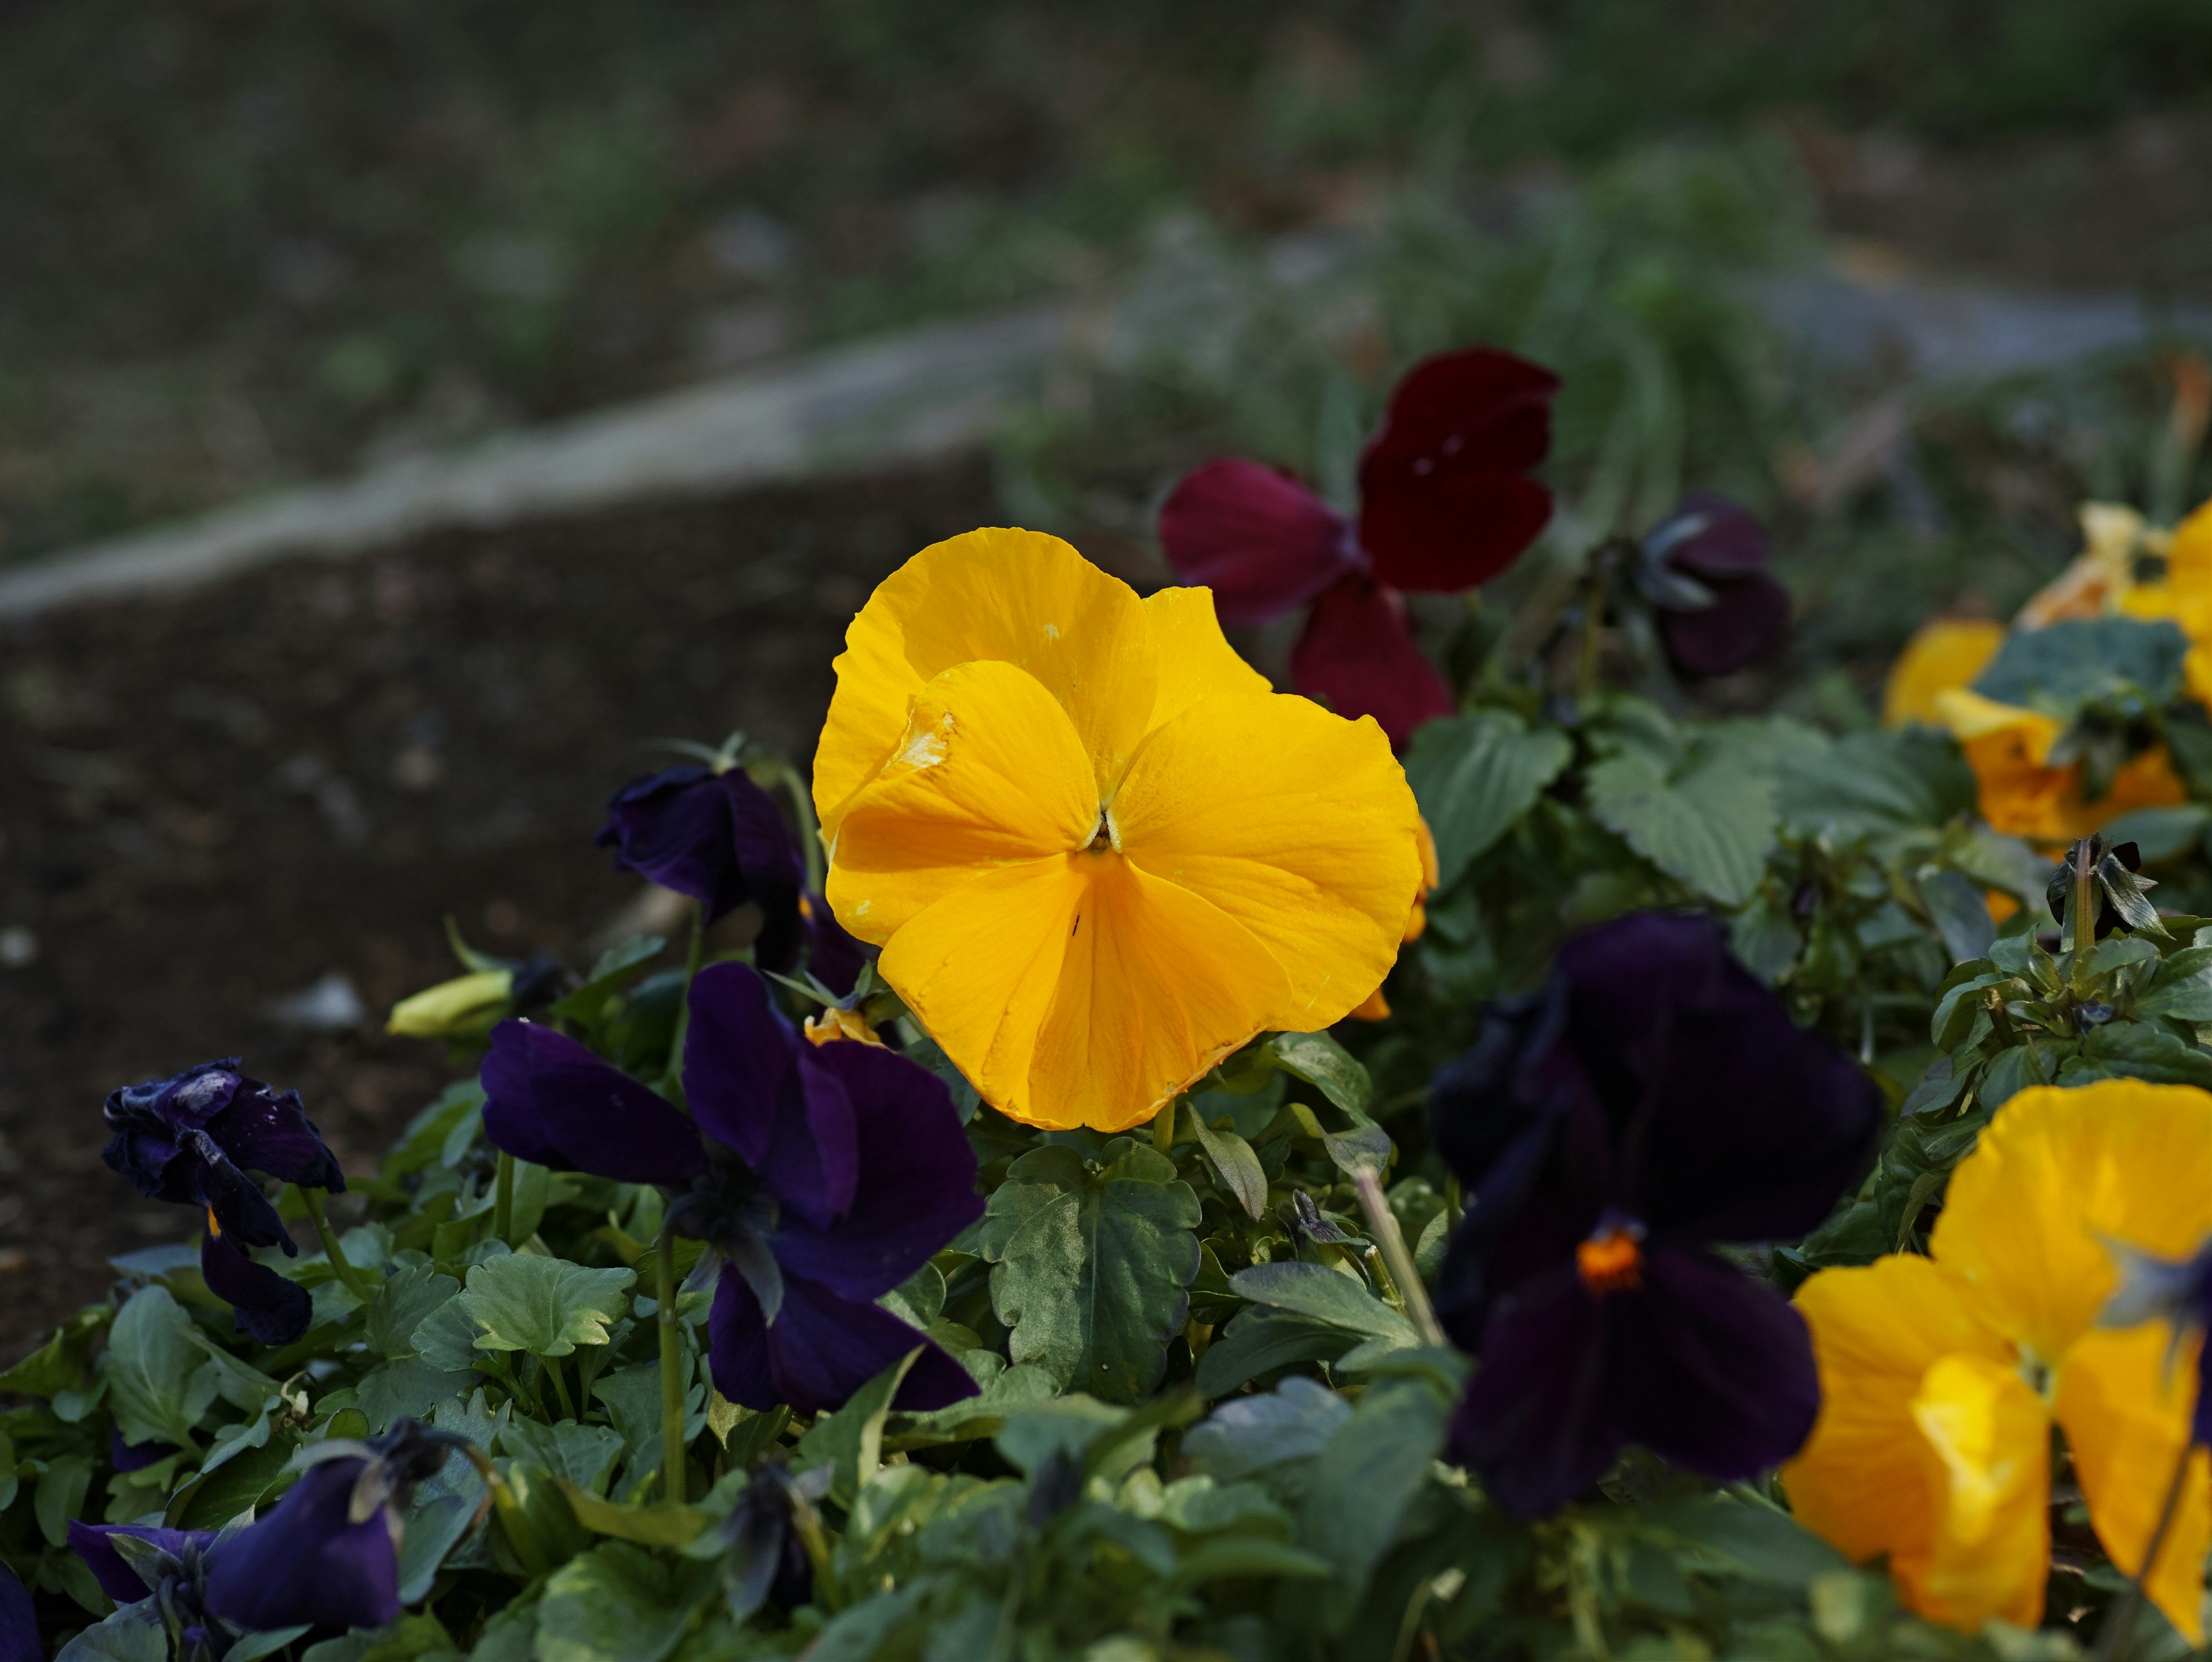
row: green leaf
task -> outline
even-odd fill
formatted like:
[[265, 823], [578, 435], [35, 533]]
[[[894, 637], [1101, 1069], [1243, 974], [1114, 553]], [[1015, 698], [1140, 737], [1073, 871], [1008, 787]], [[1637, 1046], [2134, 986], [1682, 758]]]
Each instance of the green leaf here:
[[1319, 1454], [1352, 1410], [1344, 1398], [1310, 1378], [1291, 1374], [1273, 1391], [1227, 1401], [1184, 1437], [1182, 1451], [1189, 1460], [1224, 1482], [1232, 1482], [1283, 1462]]
[[2155, 706], [2170, 703], [2179, 693], [2189, 641], [2172, 621], [2101, 618], [2062, 621], [2041, 629], [2008, 631], [1998, 654], [1974, 684], [1972, 690], [1996, 702], [2035, 709], [2068, 718], [2085, 704], [2139, 691]]
[[1278, 1067], [1319, 1088], [1330, 1102], [1358, 1122], [1364, 1123], [1373, 1092], [1372, 1080], [1365, 1067], [1326, 1032], [1308, 1033], [1279, 1033], [1266, 1043]]
[[2212, 808], [2203, 803], [2195, 802], [2169, 807], [2142, 808], [2120, 815], [2106, 824], [2101, 831], [2108, 848], [2134, 842], [2144, 863], [2154, 863], [2176, 857], [2192, 849], [2212, 822]]
[[[659, 1470], [661, 1453], [659, 1367], [657, 1361], [617, 1370], [593, 1381], [591, 1394], [605, 1407], [614, 1428], [623, 1437], [626, 1452], [621, 1489], [624, 1495], [635, 1492], [645, 1479]], [[707, 1382], [693, 1377], [695, 1364], [688, 1348], [682, 1358], [685, 1379], [685, 1435], [688, 1441], [706, 1427]]]
[[1082, 1461], [1092, 1446], [1117, 1431], [1132, 1418], [1127, 1409], [1097, 1401], [1087, 1394], [1077, 1393], [1012, 1415], [994, 1440], [998, 1452], [1023, 1474], [1035, 1477], [1057, 1454]]
[[434, 1370], [450, 1374], [464, 1373], [486, 1357], [474, 1347], [477, 1329], [457, 1295], [435, 1307], [419, 1322], [409, 1339], [421, 1364]]
[[1250, 1145], [1231, 1129], [1218, 1129], [1207, 1124], [1194, 1105], [1185, 1103], [1182, 1117], [1187, 1131], [1200, 1145], [1222, 1189], [1235, 1197], [1249, 1216], [1257, 1221], [1266, 1215], [1268, 1186], [1267, 1175]]
[[1011, 1330], [1011, 1360], [1044, 1367], [1063, 1388], [1076, 1387], [1111, 1401], [1133, 1401], [1147, 1394], [1164, 1374], [1167, 1344], [1186, 1320], [1188, 1286], [1199, 1268], [1199, 1200], [1164, 1156], [1125, 1136], [1108, 1144], [1103, 1166], [1087, 1166], [1073, 1149], [1049, 1145], [1018, 1159], [990, 1201], [978, 1232], [982, 1256], [993, 1264], [990, 1284], [994, 1313]]
[[1773, 776], [1758, 768], [1742, 750], [1707, 734], [1686, 769], [1671, 779], [1648, 757], [1622, 753], [1596, 764], [1584, 776], [1586, 801], [1593, 818], [1623, 837], [1633, 850], [1664, 873], [1699, 893], [1726, 906], [1741, 905], [1756, 890], [1774, 840]]
[[1995, 938], [1995, 927], [1981, 890], [1969, 878], [1956, 870], [1943, 869], [1921, 878], [1916, 886], [1954, 965], [1984, 959]]
[[105, 1303], [86, 1307], [61, 1324], [42, 1346], [0, 1374], [0, 1390], [51, 1398], [60, 1392], [82, 1391], [88, 1375], [91, 1345], [94, 1337], [110, 1324], [112, 1312]]
[[880, 1467], [883, 1435], [890, 1406], [904, 1378], [921, 1353], [919, 1346], [857, 1390], [842, 1408], [818, 1420], [799, 1441], [799, 1452], [808, 1465], [828, 1463], [833, 1467], [831, 1495], [849, 1509], [856, 1495]]
[[578, 1346], [605, 1344], [610, 1326], [624, 1317], [635, 1274], [628, 1269], [588, 1269], [568, 1261], [529, 1253], [508, 1253], [469, 1269], [465, 1290], [454, 1300], [475, 1329], [474, 1348], [480, 1350], [521, 1351], [544, 1358], [571, 1355]]
[[1974, 809], [1978, 796], [1975, 779], [1949, 736], [1917, 728], [1899, 732], [1853, 734], [1826, 745], [1808, 744], [1791, 748], [1777, 760], [1776, 806], [1780, 820], [1795, 830], [1847, 843], [1863, 836], [1939, 827]]
[[40, 1476], [34, 1494], [33, 1513], [40, 1531], [51, 1546], [65, 1545], [67, 1522], [80, 1515], [90, 1482], [91, 1464], [89, 1458], [80, 1454], [50, 1458]]
[[583, 983], [550, 1007], [550, 1017], [592, 1026], [599, 1020], [607, 1000], [643, 973], [649, 962], [661, 953], [665, 944], [664, 937], [636, 935], [603, 953]]
[[1324, 1449], [1311, 1473], [1299, 1518], [1299, 1543], [1334, 1563], [1346, 1584], [1336, 1606], [1346, 1616], [1354, 1610], [1370, 1573], [1395, 1541], [1408, 1509], [1442, 1447], [1449, 1404], [1434, 1391], [1420, 1384], [1393, 1382], [1370, 1388]]
[[1324, 1265], [1297, 1261], [1286, 1261], [1252, 1266], [1231, 1277], [1231, 1287], [1241, 1295], [1255, 1302], [1288, 1311], [1351, 1333], [1415, 1343], [1419, 1336], [1410, 1320], [1342, 1273]]
[[2166, 962], [2150, 989], [2133, 1001], [2132, 1013], [2139, 1019], [2165, 1018], [2192, 1024], [2212, 1022], [2212, 951], [2192, 947]]
[[623, 1435], [614, 1428], [565, 1420], [550, 1425], [525, 1417], [512, 1420], [500, 1432], [500, 1452], [532, 1461], [552, 1475], [556, 1479], [596, 1494], [605, 1494], [605, 1481], [626, 1447]]
[[1543, 790], [1565, 770], [1572, 755], [1572, 744], [1565, 734], [1551, 728], [1530, 731], [1518, 714], [1492, 709], [1428, 722], [1415, 733], [1406, 758], [1406, 774], [1437, 843], [1441, 888], [1449, 886], [1533, 807]]
[[2081, 1056], [2062, 1068], [2058, 1082], [2069, 1087], [2103, 1078], [2135, 1077], [2157, 1083], [2186, 1084], [2212, 1089], [2212, 1052], [2190, 1044], [2154, 1022], [2116, 1022], [2091, 1031], [2084, 1043]]
[[1336, 1574], [1336, 1566], [1326, 1557], [1261, 1536], [1249, 1535], [1205, 1541], [1180, 1555], [1172, 1580], [1176, 1587], [1190, 1587], [1217, 1580], [1236, 1577], [1323, 1579]]
[[191, 1443], [193, 1431], [218, 1392], [214, 1369], [202, 1370], [203, 1354], [189, 1335], [190, 1318], [164, 1288], [149, 1286], [137, 1292], [115, 1317], [103, 1366], [111, 1405], [126, 1442], [160, 1441], [183, 1446]]
[[635, 1544], [611, 1540], [565, 1564], [548, 1581], [540, 1608], [536, 1647], [537, 1662], [660, 1662], [675, 1650], [713, 1586], [718, 1572], [712, 1563], [658, 1557]]
[[682, 1548], [694, 1541], [714, 1520], [712, 1513], [694, 1507], [659, 1503], [641, 1507], [618, 1505], [572, 1482], [563, 1481], [561, 1486], [579, 1522], [592, 1532], [650, 1547]]
[[313, 1629], [310, 1626], [300, 1625], [247, 1634], [234, 1643], [225, 1653], [224, 1662], [259, 1662], [259, 1659], [272, 1655]]
[[171, 1647], [155, 1602], [149, 1598], [115, 1610], [100, 1622], [83, 1629], [56, 1654], [55, 1662], [167, 1662]]
[[258, 1507], [270, 1492], [285, 1480], [286, 1466], [298, 1443], [291, 1433], [272, 1433], [261, 1446], [244, 1450], [179, 1491], [171, 1501], [166, 1519], [172, 1528], [219, 1529], [248, 1508]]
[[1306, 1361], [1334, 1361], [1359, 1342], [1356, 1335], [1298, 1313], [1267, 1307], [1255, 1307], [1238, 1315], [1206, 1348], [1195, 1371], [1195, 1385], [1208, 1398], [1218, 1398], [1277, 1368]]

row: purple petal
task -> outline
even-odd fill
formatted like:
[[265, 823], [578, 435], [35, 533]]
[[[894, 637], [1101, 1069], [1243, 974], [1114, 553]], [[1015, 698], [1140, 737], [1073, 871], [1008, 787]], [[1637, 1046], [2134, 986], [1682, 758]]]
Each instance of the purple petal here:
[[399, 1617], [395, 1548], [382, 1507], [356, 1524], [348, 1518], [353, 1488], [367, 1462], [342, 1457], [312, 1465], [271, 1512], [212, 1552], [205, 1603], [210, 1612], [253, 1631], [304, 1624], [336, 1629], [382, 1626]]
[[206, 1130], [239, 1167], [300, 1184], [338, 1192], [346, 1185], [338, 1163], [305, 1112], [299, 1093], [289, 1090], [279, 1093], [255, 1081], [245, 1081], [254, 1088], [237, 1091], [228, 1105], [207, 1122]]
[[495, 1027], [479, 1077], [486, 1095], [483, 1127], [489, 1140], [508, 1154], [557, 1169], [576, 1170], [623, 1182], [686, 1184], [708, 1168], [699, 1127], [671, 1104], [577, 1042], [544, 1025], [510, 1020]]
[[201, 1254], [202, 1275], [210, 1291], [233, 1306], [235, 1326], [262, 1343], [279, 1347], [291, 1344], [304, 1336], [312, 1317], [312, 1297], [307, 1289], [253, 1260], [233, 1237], [210, 1231], [204, 1239]]
[[234, 1165], [208, 1132], [196, 1129], [184, 1135], [193, 1160], [193, 1202], [212, 1215], [223, 1233], [245, 1245], [260, 1248], [279, 1247], [289, 1256], [296, 1256], [297, 1247], [259, 1184]]
[[46, 1654], [33, 1598], [10, 1569], [0, 1563], [0, 1662], [45, 1662]]
[[1686, 495], [1643, 539], [1649, 555], [1697, 578], [1725, 580], [1748, 576], [1765, 570], [1771, 551], [1765, 527], [1742, 506], [1714, 493], [1695, 492]]
[[684, 1060], [685, 1092], [706, 1134], [738, 1153], [778, 1199], [818, 1225], [826, 1225], [852, 1203], [860, 1155], [853, 1108], [838, 1073], [818, 1065], [819, 1049], [806, 1044], [774, 1004], [766, 981], [745, 965], [722, 963], [702, 971], [692, 983]]
[[846, 1215], [827, 1226], [787, 1214], [772, 1246], [788, 1273], [823, 1283], [848, 1299], [869, 1300], [902, 1284], [981, 1213], [983, 1202], [975, 1191], [977, 1160], [943, 1082], [933, 1074], [896, 1053], [856, 1043], [841, 1042], [811, 1049], [801, 1067], [836, 1078], [853, 1111], [858, 1152], [857, 1178]]
[[[73, 1519], [67, 1525], [67, 1543], [86, 1564], [103, 1592], [118, 1605], [130, 1604], [147, 1597], [151, 1591], [112, 1543], [110, 1537], [120, 1534], [138, 1537], [181, 1560], [188, 1546], [204, 1547], [215, 1538], [215, 1531], [184, 1531], [148, 1526], [93, 1524]], [[0, 1647], [0, 1662], [3, 1662], [9, 1653]]]
[[133, 1181], [144, 1196], [179, 1203], [198, 1203], [196, 1186], [198, 1162], [188, 1146], [189, 1133], [200, 1129], [228, 1106], [240, 1089], [256, 1086], [239, 1072], [237, 1057], [197, 1065], [169, 1078], [117, 1089], [106, 1099], [101, 1117], [115, 1135], [102, 1153], [105, 1164]]
[[1615, 1353], [1611, 1364], [1618, 1417], [1626, 1436], [1676, 1464], [1718, 1482], [1747, 1479], [1796, 1454], [1810, 1434], [1821, 1401], [1818, 1377], [1806, 1324], [1781, 1294], [1710, 1253], [1659, 1246], [1644, 1252], [1642, 1293], [1608, 1300]]
[[1622, 1446], [1622, 1434], [1608, 1418], [1605, 1313], [1569, 1268], [1525, 1286], [1498, 1305], [1484, 1336], [1481, 1362], [1451, 1423], [1451, 1457], [1479, 1471], [1490, 1497], [1516, 1516], [1530, 1518], [1549, 1513], [1587, 1491], [1608, 1468]]
[[1161, 508], [1158, 533], [1169, 562], [1183, 581], [1212, 588], [1217, 617], [1227, 626], [1265, 624], [1312, 597], [1362, 563], [1343, 518], [1287, 474], [1249, 460], [1233, 459], [1212, 462], [1185, 476]]
[[836, 920], [823, 897], [811, 894], [803, 899], [801, 908], [810, 941], [808, 968], [814, 978], [841, 998], [849, 995], [869, 955], [867, 947], [845, 930]]
[[1351, 719], [1371, 715], [1399, 750], [1419, 724], [1455, 709], [1453, 696], [1413, 639], [1405, 616], [1402, 600], [1364, 575], [1347, 576], [1319, 597], [1293, 649], [1291, 662], [1293, 686], [1303, 695], [1324, 700], [1336, 713]]
[[1732, 673], [1763, 659], [1780, 642], [1788, 625], [1791, 605], [1789, 593], [1778, 581], [1762, 573], [1737, 580], [1707, 581], [1715, 597], [1713, 606], [1690, 611], [1661, 611], [1657, 621], [1662, 644], [1674, 669], [1685, 676], [1703, 677]]
[[118, 1428], [111, 1427], [110, 1464], [117, 1472], [125, 1473], [144, 1469], [178, 1452], [177, 1446], [160, 1441], [133, 1444], [125, 1441]]
[[710, 1318], [710, 1365], [717, 1390], [744, 1406], [766, 1408], [782, 1401], [799, 1413], [814, 1414], [838, 1409], [861, 1386], [918, 1346], [922, 1352], [904, 1378], [892, 1407], [918, 1412], [978, 1395], [978, 1387], [960, 1363], [925, 1335], [872, 1303], [854, 1302], [803, 1278], [787, 1275], [783, 1306], [773, 1327], [762, 1322], [760, 1306], [738, 1275], [722, 1275]]
[[755, 951], [760, 961], [779, 970], [789, 967], [797, 947], [802, 863], [790, 830], [772, 800], [739, 769], [713, 775], [697, 767], [678, 767], [633, 781], [609, 802], [610, 819], [594, 838], [600, 846], [616, 848], [617, 868], [635, 870], [663, 886], [705, 904], [711, 921], [750, 901], [761, 905], [764, 922]]

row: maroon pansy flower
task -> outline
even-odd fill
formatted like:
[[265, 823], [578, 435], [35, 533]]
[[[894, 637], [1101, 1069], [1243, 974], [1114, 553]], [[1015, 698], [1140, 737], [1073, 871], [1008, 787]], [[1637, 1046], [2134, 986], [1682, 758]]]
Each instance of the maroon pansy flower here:
[[1790, 602], [1787, 589], [1766, 570], [1771, 551], [1766, 530], [1747, 510], [1725, 498], [1711, 493], [1691, 493], [1644, 536], [1640, 545], [1639, 585], [1654, 606], [1661, 643], [1676, 673], [1691, 678], [1712, 677], [1741, 669], [1765, 657], [1779, 642], [1790, 618]]
[[1792, 1455], [1812, 1429], [1820, 1393], [1805, 1324], [1781, 1294], [1713, 1251], [1714, 1245], [1796, 1239], [1820, 1224], [1869, 1157], [1881, 1120], [1879, 1093], [1862, 1071], [1828, 1039], [1796, 1026], [1783, 1002], [1731, 957], [1722, 926], [1705, 916], [1641, 912], [1613, 920], [1568, 941], [1541, 993], [1492, 1006], [1477, 1045], [1439, 1075], [1431, 1090], [1431, 1124], [1440, 1154], [1469, 1186], [1470, 1201], [1438, 1282], [1437, 1308], [1448, 1333], [1481, 1362], [1451, 1426], [1452, 1453], [1480, 1473], [1491, 1496], [1518, 1516], [1542, 1515], [1587, 1492], [1632, 1442], [1716, 1481], [1746, 1478]]
[[808, 1414], [841, 1406], [854, 1390], [915, 1348], [922, 1349], [896, 1398], [901, 1409], [938, 1408], [976, 1392], [971, 1376], [952, 1356], [874, 1301], [903, 1282], [981, 1213], [975, 1159], [943, 1083], [927, 1069], [884, 1048], [853, 1042], [809, 1044], [772, 1002], [765, 982], [747, 965], [725, 962], [701, 971], [691, 988], [682, 1077], [690, 1115], [552, 1028], [514, 1020], [500, 1025], [482, 1070], [486, 1135], [501, 1149], [540, 1164], [672, 1190], [667, 1227], [709, 1245], [725, 1258], [709, 1318], [709, 1364], [715, 1385], [729, 1400], [761, 1410], [781, 1403]]
[[1350, 717], [1371, 714], [1400, 746], [1418, 723], [1453, 708], [1450, 694], [1412, 638], [1401, 596], [1405, 592], [1456, 592], [1484, 583], [1505, 569], [1540, 533], [1552, 510], [1549, 490], [1528, 476], [1550, 447], [1550, 402], [1559, 384], [1551, 373], [1504, 352], [1480, 348], [1436, 356], [1417, 365], [1395, 389], [1382, 425], [1369, 441], [1359, 466], [1360, 509], [1355, 527], [1290, 476], [1246, 460], [1215, 461], [1188, 474], [1163, 505], [1158, 532], [1169, 560], [1183, 580], [1212, 587], [1224, 624], [1256, 625], [1311, 602], [1313, 608], [1291, 657], [1293, 685]]

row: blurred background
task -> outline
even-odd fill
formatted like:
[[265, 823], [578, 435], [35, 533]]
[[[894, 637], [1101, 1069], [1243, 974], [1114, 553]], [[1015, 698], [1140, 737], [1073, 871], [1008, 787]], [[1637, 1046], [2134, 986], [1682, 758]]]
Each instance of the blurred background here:
[[[845, 623], [875, 580], [922, 544], [986, 521], [1056, 529], [1136, 582], [1161, 581], [1151, 516], [1182, 469], [1231, 452], [1294, 466], [1339, 494], [1394, 374], [1425, 351], [1486, 340], [1564, 374], [1552, 477], [1561, 506], [1538, 563], [1652, 521], [1684, 487], [1723, 490], [1769, 518], [1799, 612], [1784, 661], [1712, 695], [1844, 728], [1869, 721], [1882, 667], [1915, 623], [1942, 609], [2005, 613], [2075, 551], [2078, 500], [2128, 500], [2165, 519], [2200, 498], [2212, 320], [2212, 10], [2194, 0], [1127, 0], [1114, 8], [997, 0], [574, 3], [14, 0], [0, 21], [0, 1354], [99, 1288], [106, 1256], [175, 1233], [97, 1165], [105, 1092], [221, 1053], [290, 1085], [358, 1170], [447, 1076], [436, 1048], [380, 1036], [391, 1001], [452, 971], [442, 920], [487, 952], [588, 956], [638, 898], [587, 844], [605, 798], [671, 734], [716, 741], [734, 727], [805, 758]], [[527, 501], [178, 589], [11, 603], [10, 581], [66, 568], [106, 541], [332, 478], [396, 479], [488, 441], [690, 388], [805, 386], [836, 452], [665, 495], [647, 457], [583, 513]], [[924, 339], [899, 445], [838, 429], [836, 366]], [[1018, 342], [979, 393], [957, 374], [983, 339]]]

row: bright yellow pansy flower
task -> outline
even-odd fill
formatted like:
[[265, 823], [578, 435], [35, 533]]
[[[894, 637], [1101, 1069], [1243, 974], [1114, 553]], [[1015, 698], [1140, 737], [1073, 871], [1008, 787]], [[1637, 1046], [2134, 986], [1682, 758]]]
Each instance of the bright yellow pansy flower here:
[[2006, 627], [1991, 620], [1936, 618], [1923, 625], [1907, 644], [1892, 668], [1885, 686], [1882, 716], [1884, 726], [1896, 728], [1916, 722], [1941, 725], [1936, 700], [1942, 692], [1967, 688], [1985, 670], [2003, 643]]
[[2188, 799], [2163, 745], [2148, 749], [2118, 769], [2106, 794], [2093, 801], [2084, 799], [2082, 764], [2051, 765], [2048, 753], [2064, 729], [2058, 720], [2031, 709], [2003, 703], [1965, 689], [1937, 692], [1934, 708], [1975, 774], [1981, 815], [1998, 831], [2048, 843], [2064, 843], [2090, 833], [2119, 815], [2138, 808], [2176, 805]]
[[[1926, 1257], [1902, 1255], [1808, 1278], [1796, 1301], [1811, 1331], [1824, 1399], [1812, 1437], [1783, 1477], [1799, 1519], [1856, 1562], [1886, 1555], [1905, 1603], [1930, 1619], [1972, 1631], [1993, 1616], [2024, 1626], [2040, 1621], [2050, 1563], [2051, 1425], [2063, 1429], [2095, 1532], [2123, 1572], [2138, 1572], [2189, 1434], [2196, 1380], [2195, 1337], [2181, 1342], [2164, 1321], [2118, 1330], [2096, 1325], [2118, 1281], [2109, 1241], [2173, 1259], [2191, 1257], [2212, 1231], [2212, 1093], [2120, 1079], [2071, 1089], [2033, 1087], [2010, 1099], [1954, 1174]], [[2146, 1592], [2192, 1645], [2200, 1641], [2204, 1559], [2212, 1541], [2212, 1469], [2197, 1449]]]
[[814, 770], [815, 799], [830, 852], [827, 898], [848, 931], [884, 948], [877, 969], [987, 1101], [1030, 1124], [1121, 1130], [1145, 1120], [1230, 1052], [1264, 1030], [1314, 1031], [1341, 1019], [1379, 984], [1396, 957], [1422, 879], [1415, 801], [1374, 721], [1347, 721], [1302, 697], [1278, 695], [1228, 647], [1206, 588], [1168, 588], [1145, 600], [1055, 537], [988, 528], [926, 548], [882, 584], [852, 624]]
[[2191, 648], [2184, 661], [2185, 684], [2191, 697], [2212, 708], [2212, 502], [2208, 502], [2186, 516], [2170, 535], [2166, 550], [2167, 572], [2162, 581], [2137, 585], [2121, 599], [2120, 609], [2124, 614], [2147, 619], [2166, 618], [2174, 622], [2190, 639]]

